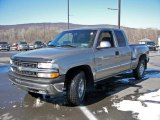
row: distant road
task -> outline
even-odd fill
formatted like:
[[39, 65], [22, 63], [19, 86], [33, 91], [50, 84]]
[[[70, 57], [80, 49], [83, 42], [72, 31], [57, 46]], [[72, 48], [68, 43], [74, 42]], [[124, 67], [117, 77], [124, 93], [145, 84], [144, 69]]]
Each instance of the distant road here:
[[16, 51], [8, 51], [10, 52], [6, 51], [0, 51], [0, 64], [9, 63], [10, 58], [11, 56], [16, 54], [20, 52]]
[[0, 51], [0, 58], [3, 57], [9, 57], [20, 52], [17, 51], [8, 51], [10, 52], [6, 51]]

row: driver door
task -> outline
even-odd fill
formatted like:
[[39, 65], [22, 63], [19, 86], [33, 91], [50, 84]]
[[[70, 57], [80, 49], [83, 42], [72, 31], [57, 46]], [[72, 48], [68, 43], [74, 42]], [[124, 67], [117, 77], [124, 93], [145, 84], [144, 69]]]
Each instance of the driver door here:
[[115, 41], [113, 36], [112, 31], [108, 30], [104, 31], [101, 31], [99, 35], [97, 47], [98, 46], [100, 45], [100, 42], [106, 40], [110, 42], [111, 46], [112, 47], [106, 48], [102, 48], [98, 47], [98, 49], [96, 49], [95, 54], [95, 65], [96, 75], [96, 79], [97, 81], [101, 79], [103, 79], [112, 75], [119, 72], [118, 67], [119, 60], [117, 59], [119, 54], [116, 46]]

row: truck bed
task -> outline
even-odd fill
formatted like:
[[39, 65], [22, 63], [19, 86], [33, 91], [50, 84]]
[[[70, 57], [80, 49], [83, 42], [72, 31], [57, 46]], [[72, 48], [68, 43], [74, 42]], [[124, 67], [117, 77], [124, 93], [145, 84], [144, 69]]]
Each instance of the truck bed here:
[[138, 61], [137, 57], [138, 59], [142, 53], [143, 54], [149, 55], [145, 53], [150, 51], [149, 50], [148, 46], [147, 46], [144, 44], [131, 44], [129, 45], [132, 50], [132, 54], [131, 58], [132, 62], [132, 69], [133, 69], [137, 66], [138, 62], [137, 59]]

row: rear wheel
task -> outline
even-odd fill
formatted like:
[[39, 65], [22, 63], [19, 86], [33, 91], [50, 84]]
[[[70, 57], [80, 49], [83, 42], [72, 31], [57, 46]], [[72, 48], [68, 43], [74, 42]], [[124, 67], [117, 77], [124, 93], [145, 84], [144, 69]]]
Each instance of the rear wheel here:
[[76, 72], [72, 75], [71, 80], [68, 84], [67, 93], [67, 98], [69, 102], [70, 103], [74, 105], [78, 105], [82, 103], [83, 102], [86, 90], [86, 77], [84, 72], [82, 71], [78, 71]]
[[136, 79], [142, 79], [144, 77], [145, 69], [146, 69], [145, 64], [145, 60], [144, 59], [140, 59], [136, 69], [133, 70], [133, 74]]

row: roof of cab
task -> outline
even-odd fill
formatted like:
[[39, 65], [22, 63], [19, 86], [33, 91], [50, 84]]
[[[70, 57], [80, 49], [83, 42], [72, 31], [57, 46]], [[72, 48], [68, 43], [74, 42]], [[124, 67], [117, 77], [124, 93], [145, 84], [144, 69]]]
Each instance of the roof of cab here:
[[67, 31], [80, 30], [120, 30], [122, 29], [108, 27], [81, 27], [83, 28], [78, 28], [74, 29], [64, 30]]

